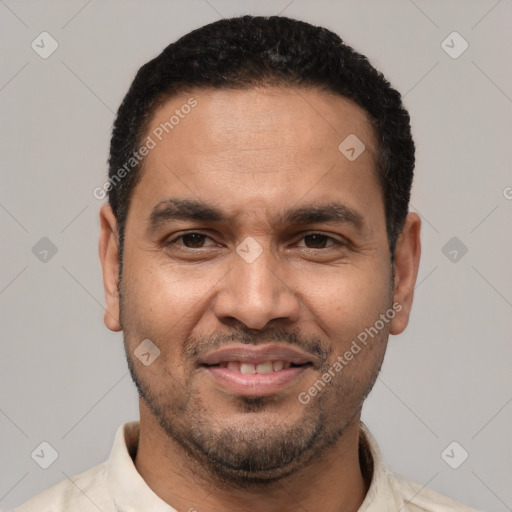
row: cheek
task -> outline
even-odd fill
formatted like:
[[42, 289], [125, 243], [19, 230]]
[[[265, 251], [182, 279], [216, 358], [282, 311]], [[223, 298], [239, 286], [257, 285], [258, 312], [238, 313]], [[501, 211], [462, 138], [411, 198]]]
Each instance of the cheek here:
[[390, 270], [383, 265], [370, 265], [365, 268], [347, 265], [339, 267], [329, 274], [315, 280], [311, 279], [303, 290], [304, 300], [316, 319], [333, 343], [334, 350], [338, 342], [346, 342], [359, 334], [362, 330], [373, 325], [381, 313], [385, 312], [390, 305], [391, 293]]
[[167, 324], [175, 323], [194, 310], [194, 305], [209, 288], [207, 275], [202, 282], [190, 279], [186, 271], [171, 265], [152, 254], [141, 251], [140, 255], [127, 264], [124, 272], [125, 288], [131, 312], [141, 320], [148, 319], [151, 324], [157, 321]]
[[144, 250], [135, 258], [127, 259], [123, 275], [123, 288], [124, 302], [122, 323], [127, 342], [132, 351], [143, 339], [149, 339], [158, 346], [161, 355], [156, 366], [160, 366], [174, 372], [187, 362], [182, 361], [180, 351], [184, 342], [201, 322], [208, 293], [222, 277], [222, 272], [200, 270], [199, 266], [192, 272], [181, 267], [158, 261], [154, 254], [149, 254]]

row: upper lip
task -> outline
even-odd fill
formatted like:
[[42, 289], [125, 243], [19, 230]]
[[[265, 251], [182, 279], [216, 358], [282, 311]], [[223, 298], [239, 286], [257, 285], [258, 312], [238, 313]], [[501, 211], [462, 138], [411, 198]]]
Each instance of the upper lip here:
[[221, 349], [210, 352], [200, 359], [200, 364], [211, 365], [215, 365], [222, 362], [237, 361], [244, 363], [249, 363], [256, 364], [268, 361], [279, 361], [277, 360], [287, 361], [294, 364], [300, 364], [313, 363], [313, 357], [299, 349], [287, 346], [274, 344], [258, 345], [259, 346], [238, 344], [228, 346]]

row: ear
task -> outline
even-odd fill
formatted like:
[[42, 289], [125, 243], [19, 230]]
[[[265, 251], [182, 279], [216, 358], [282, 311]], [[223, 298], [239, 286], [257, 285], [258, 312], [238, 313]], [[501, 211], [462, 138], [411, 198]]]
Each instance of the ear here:
[[104, 322], [107, 328], [116, 332], [122, 330], [120, 318], [120, 302], [118, 287], [119, 257], [118, 252], [118, 241], [117, 222], [110, 205], [106, 204], [100, 208], [100, 217], [101, 227], [99, 243], [99, 255], [102, 267], [104, 288], [106, 304], [106, 308], [104, 316]]
[[420, 234], [421, 220], [419, 216], [415, 213], [409, 213], [406, 218], [403, 230], [398, 238], [395, 251], [394, 266], [394, 303], [400, 304], [401, 310], [397, 305], [395, 317], [391, 320], [390, 327], [390, 334], [399, 334], [404, 331], [408, 323], [413, 300], [414, 290], [418, 272], [421, 250]]

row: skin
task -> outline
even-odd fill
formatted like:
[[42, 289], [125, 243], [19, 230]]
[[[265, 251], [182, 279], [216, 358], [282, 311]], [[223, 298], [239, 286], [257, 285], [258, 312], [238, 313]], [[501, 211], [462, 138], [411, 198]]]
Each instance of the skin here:
[[[401, 334], [408, 322], [420, 257], [420, 218], [411, 212], [397, 243], [394, 265], [391, 269], [382, 193], [375, 174], [376, 137], [364, 111], [344, 98], [314, 89], [268, 87], [246, 90], [197, 90], [171, 98], [154, 112], [146, 136], [193, 95], [198, 104], [146, 157], [142, 178], [134, 190], [127, 221], [121, 284], [117, 281], [119, 266], [117, 222], [108, 204], [101, 208], [100, 254], [106, 298], [105, 325], [113, 331], [123, 331], [128, 362], [140, 393], [140, 442], [134, 465], [153, 491], [177, 510], [288, 512], [297, 509], [352, 512], [359, 508], [367, 491], [358, 457], [359, 426], [362, 403], [376, 380], [384, 356], [389, 334]], [[209, 350], [238, 341], [255, 345], [270, 341], [300, 347], [312, 356], [314, 363], [293, 385], [270, 397], [244, 397], [225, 391], [197, 362]], [[165, 222], [154, 232], [148, 231], [148, 218], [155, 205], [172, 197], [204, 201], [221, 208], [233, 218], [227, 223], [191, 220]], [[281, 224], [274, 221], [277, 213], [299, 205], [336, 200], [361, 213], [361, 225], [346, 223]], [[300, 392], [307, 391], [365, 329], [373, 325], [396, 302], [402, 310], [306, 405], [297, 400]], [[365, 143], [366, 150], [352, 163], [339, 152], [338, 145], [352, 132]], [[149, 339], [161, 350], [159, 358], [146, 367], [132, 353], [143, 339]], [[259, 242], [263, 253], [249, 264], [235, 250], [249, 235]], [[206, 237], [178, 239], [174, 246], [164, 246], [187, 231], [199, 232]], [[312, 231], [326, 236], [318, 238], [307, 237]]]

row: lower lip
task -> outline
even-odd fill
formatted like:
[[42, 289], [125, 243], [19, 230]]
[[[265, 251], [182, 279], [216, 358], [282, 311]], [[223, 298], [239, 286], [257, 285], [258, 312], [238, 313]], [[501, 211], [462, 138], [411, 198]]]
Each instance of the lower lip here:
[[225, 388], [234, 394], [255, 397], [272, 395], [282, 391], [297, 381], [310, 366], [306, 366], [292, 367], [268, 374], [245, 374], [225, 368], [210, 366], [203, 367], [211, 376]]

